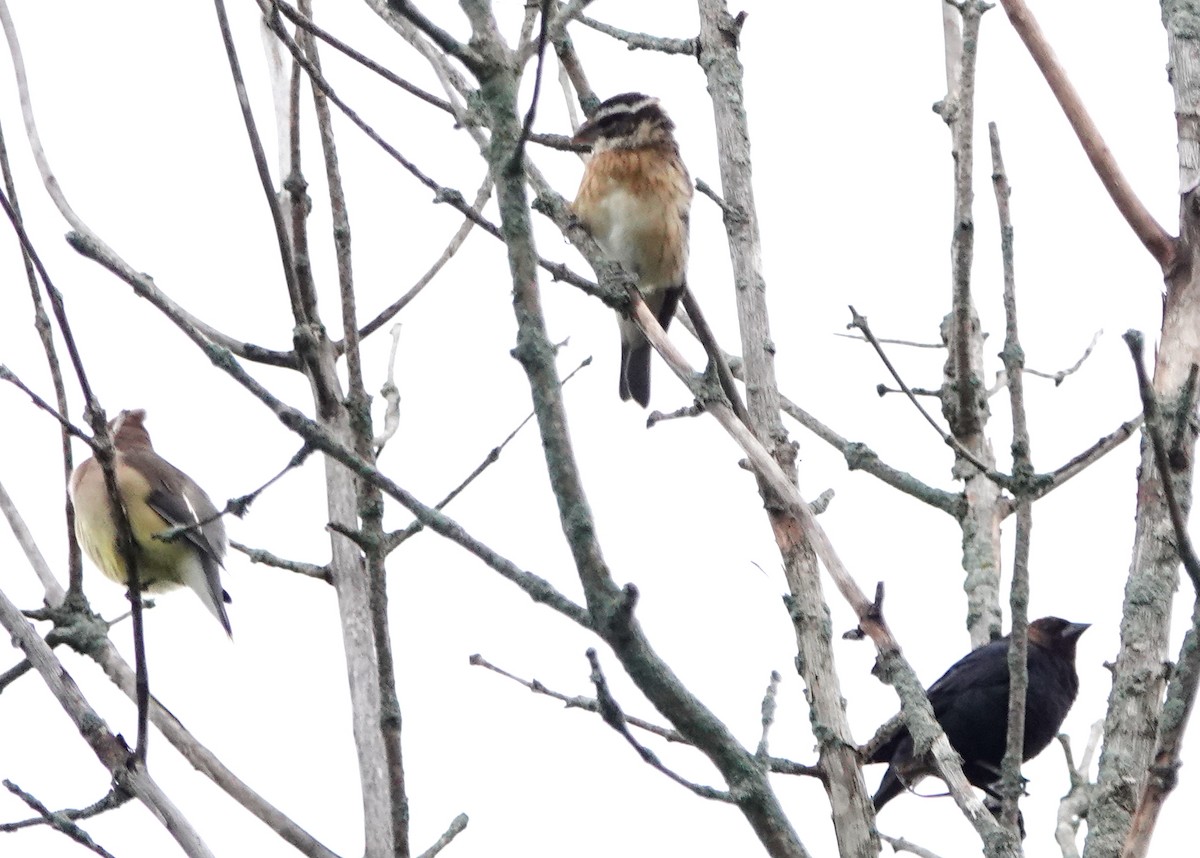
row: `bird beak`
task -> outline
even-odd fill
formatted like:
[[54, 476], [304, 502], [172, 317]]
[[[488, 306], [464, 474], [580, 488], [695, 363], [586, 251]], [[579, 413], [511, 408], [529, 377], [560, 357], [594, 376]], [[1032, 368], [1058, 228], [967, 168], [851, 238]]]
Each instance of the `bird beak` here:
[[581, 124], [571, 139], [571, 143], [575, 145], [590, 145], [595, 142], [596, 134], [596, 125], [590, 118]]
[[1090, 627], [1090, 624], [1084, 623], [1070, 623], [1061, 633], [1062, 638], [1066, 640], [1077, 640], [1080, 635]]

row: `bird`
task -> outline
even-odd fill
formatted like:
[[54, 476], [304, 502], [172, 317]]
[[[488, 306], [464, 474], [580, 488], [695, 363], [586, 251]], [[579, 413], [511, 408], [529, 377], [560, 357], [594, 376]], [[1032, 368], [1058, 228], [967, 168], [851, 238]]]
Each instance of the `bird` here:
[[[605, 100], [572, 138], [575, 144], [591, 144], [591, 152], [572, 209], [576, 217], [590, 233], [606, 256], [637, 277], [637, 285], [648, 307], [664, 330], [668, 327], [685, 288], [689, 253], [689, 213], [694, 190], [673, 132], [676, 127], [656, 98], [631, 91]], [[633, 320], [619, 315], [621, 346], [619, 393], [624, 402], [631, 398], [646, 408], [650, 397], [651, 346]]]
[[[1009, 681], [1008, 654], [1010, 635], [974, 650], [947, 670], [926, 692], [938, 721], [963, 762], [963, 770], [969, 782], [995, 797], [994, 785], [998, 780], [1007, 737]], [[1075, 699], [1079, 684], [1075, 667], [1076, 643], [1089, 624], [1072, 622], [1056, 617], [1043, 617], [1028, 624], [1028, 680], [1022, 760], [1027, 762], [1046, 748], [1058, 732]], [[930, 759], [914, 757], [913, 740], [904, 728], [874, 752], [869, 761], [890, 763], [872, 800], [876, 811], [924, 777], [936, 773]]]
[[[145, 426], [146, 410], [123, 410], [109, 424], [115, 447], [114, 468], [118, 491], [132, 530], [139, 583], [143, 591], [156, 592], [189, 586], [231, 637], [231, 626], [224, 604], [231, 599], [221, 586], [220, 572], [227, 545], [226, 531], [214, 503], [195, 481], [156, 453]], [[119, 546], [116, 524], [101, 465], [93, 456], [75, 468], [70, 481], [70, 494], [75, 513], [75, 531], [78, 542], [93, 562], [109, 579], [128, 585], [126, 563]], [[188, 528], [167, 541], [158, 535], [178, 527]]]

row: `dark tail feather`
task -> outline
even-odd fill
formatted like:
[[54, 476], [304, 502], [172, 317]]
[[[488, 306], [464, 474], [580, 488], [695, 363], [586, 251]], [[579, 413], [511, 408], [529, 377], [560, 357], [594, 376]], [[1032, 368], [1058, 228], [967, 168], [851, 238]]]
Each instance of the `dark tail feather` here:
[[874, 808], [877, 814], [882, 807], [906, 789], [893, 766], [888, 767], [873, 798]]
[[[622, 323], [622, 347], [619, 391], [622, 400], [635, 399], [643, 408], [648, 406], [650, 395], [650, 368], [652, 348], [632, 323], [625, 319]], [[681, 286], [656, 292], [644, 297], [649, 307], [664, 330], [670, 325], [685, 287]]]
[[619, 383], [619, 391], [622, 400], [629, 400], [631, 397], [643, 407], [647, 407], [650, 399], [650, 366], [652, 349], [647, 341], [633, 345], [622, 343], [621, 367]]
[[677, 308], [686, 285], [665, 290], [662, 299], [662, 304], [656, 314], [656, 319], [665, 331], [668, 329]]
[[[650, 395], [650, 368], [652, 348], [639, 332], [635, 331], [638, 342], [632, 344], [622, 341], [621, 370], [619, 384], [619, 390], [622, 400], [635, 399], [643, 408], [648, 406]], [[647, 303], [664, 331], [669, 327], [685, 287], [681, 286], [659, 292], [648, 298]]]

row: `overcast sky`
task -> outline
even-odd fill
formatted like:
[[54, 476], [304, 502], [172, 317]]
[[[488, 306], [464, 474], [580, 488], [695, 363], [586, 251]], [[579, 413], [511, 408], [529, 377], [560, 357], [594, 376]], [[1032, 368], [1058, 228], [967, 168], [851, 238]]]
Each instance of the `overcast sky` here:
[[[939, 3], [796, 4], [748, 0], [742, 49], [771, 320], [782, 391], [838, 431], [927, 482], [953, 490], [950, 453], [905, 400], [874, 394], [886, 372], [866, 346], [841, 338], [852, 303], [880, 335], [933, 343], [950, 298], [951, 170], [948, 129], [929, 107], [945, 94]], [[428, 532], [390, 558], [390, 593], [415, 853], [426, 849], [460, 811], [471, 819], [446, 856], [757, 855], [758, 843], [735, 809], [697, 799], [646, 766], [608, 726], [468, 664], [471, 653], [568, 694], [592, 694], [584, 651], [596, 641]], [[204, 4], [13, 4], [40, 132], [57, 178], [80, 217], [184, 307], [230, 335], [276, 349], [290, 349], [292, 322], [268, 213], [250, 156], [213, 10]], [[708, 417], [644, 428], [645, 412], [616, 398], [618, 339], [610, 310], [544, 275], [542, 296], [563, 373], [594, 359], [565, 389], [571, 432], [613, 575], [640, 588], [639, 616], [653, 645], [748, 746], [758, 741], [760, 703], [772, 669], [784, 675], [771, 751], [807, 763], [815, 759], [775, 544], [739, 451]], [[998, 122], [1011, 184], [1022, 336], [1029, 367], [1052, 372], [1072, 365], [1102, 329], [1092, 357], [1060, 387], [1032, 377], [1027, 384], [1035, 467], [1050, 471], [1140, 411], [1123, 331], [1138, 327], [1153, 341], [1160, 322], [1162, 275], [1108, 200], [1044, 83], [999, 9], [985, 15], [978, 67], [975, 291], [993, 373], [1003, 334], [997, 231], [985, 123]], [[244, 780], [342, 856], [361, 854], [360, 806], [336, 603], [330, 587], [232, 555], [228, 563], [232, 644], [192, 594], [165, 594], [147, 615], [151, 687], [157, 697]], [[197, 479], [218, 502], [256, 487], [285, 464], [299, 443], [157, 312], [62, 241], [67, 227], [42, 190], [24, 134], [10, 68], [0, 72], [0, 118], [28, 228], [65, 300], [92, 382], [108, 411], [144, 406], [157, 450]], [[401, 428], [380, 459], [384, 471], [429, 504], [458, 484], [531, 410], [525, 376], [510, 355], [516, 330], [502, 245], [477, 231], [434, 284], [404, 311], [396, 373], [403, 399]], [[968, 650], [958, 529], [947, 517], [846, 468], [839, 455], [794, 424], [805, 497], [837, 492], [822, 522], [861, 588], [888, 583], [887, 618], [926, 684]], [[1080, 696], [1065, 725], [1078, 754], [1106, 703], [1134, 527], [1136, 440], [1035, 506], [1030, 617], [1052, 614], [1093, 624], [1079, 646]], [[1165, 76], [1166, 41], [1155, 5], [1074, 2], [1034, 3], [1043, 27], [1135, 190], [1163, 225], [1175, 233], [1178, 203], [1172, 95]], [[350, 214], [360, 312], [367, 319], [410, 287], [435, 259], [461, 220], [339, 116], [336, 127]], [[574, 597], [580, 597], [532, 425], [447, 512], [478, 538]], [[0, 694], [0, 772], [54, 808], [84, 806], [104, 794], [109, 779], [35, 675]], [[572, 33], [597, 93], [655, 93], [671, 114], [692, 176], [719, 188], [711, 106], [695, 61], [634, 51], [577, 26]], [[326, 49], [326, 75], [361, 115], [428, 174], [472, 198], [484, 174], [473, 144], [441, 114]], [[0, 389], [6, 435], [0, 475], [65, 585], [66, 544], [58, 431], [13, 388]], [[218, 856], [285, 856], [293, 851], [152, 735], [150, 769]], [[328, 560], [321, 463], [314, 458], [228, 526], [234, 539], [296, 560]], [[690, 283], [727, 350], [738, 350], [731, 275], [718, 208], [696, 197]], [[52, 399], [14, 239], [0, 238], [0, 361]], [[975, 853], [977, 840], [950, 800], [900, 797], [880, 816], [879, 828], [950, 856]], [[317, 18], [336, 34], [428, 90], [439, 88], [428, 68], [362, 4], [317, 4]], [[838, 640], [834, 647], [856, 741], [864, 741], [898, 707], [894, 693], [871, 677], [872, 646]], [[1028, 766], [1027, 855], [1055, 856], [1051, 828], [1068, 778], [1056, 744]], [[175, 854], [173, 840], [136, 802], [84, 826], [119, 858]], [[329, 325], [340, 329], [319, 150], [309, 117], [306, 162], [316, 269]], [[601, 1], [591, 13], [618, 26], [677, 37], [697, 32], [694, 4]], [[779, 778], [778, 789], [804, 844], [818, 857], [836, 854], [825, 796], [817, 783]], [[230, 3], [235, 36], [260, 126], [274, 152], [270, 93], [253, 3]], [[134, 736], [134, 711], [89, 660], [58, 654], [112, 729]], [[1155, 841], [1157, 854], [1176, 854], [1200, 795], [1188, 748]], [[6, 528], [0, 535], [3, 592], [22, 607], [36, 608], [44, 595]], [[0, 839], [0, 854], [77, 857], [83, 851], [56, 833], [25, 832]], [[938, 386], [943, 353], [897, 348], [891, 354], [911, 386]], [[533, 147], [531, 155], [564, 195], [572, 197], [582, 168], [576, 156]], [[294, 373], [249, 367], [288, 402], [311, 413], [307, 384]], [[626, 712], [655, 718], [605, 648], [599, 657]], [[670, 412], [691, 399], [656, 357], [652, 407]], [[123, 592], [86, 566], [92, 606], [111, 618], [126, 609]], [[698, 752], [656, 747], [687, 778], [724, 786]], [[570, 132], [560, 89], [545, 87], [536, 129]], [[990, 430], [1002, 468], [1010, 461], [1007, 397], [996, 396]], [[364, 343], [369, 389], [386, 379], [387, 332]], [[541, 253], [587, 268], [544, 220], [538, 233]], [[458, 7], [444, 2], [430, 15], [456, 35], [468, 35]], [[835, 633], [854, 627], [853, 614], [826, 582]], [[24, 805], [1, 793], [0, 821], [26, 817]], [[1183, 587], [1171, 646], [1177, 648], [1192, 595]], [[111, 633], [122, 652], [133, 653], [128, 622]], [[522, 3], [499, 2], [513, 35]], [[702, 352], [680, 328], [672, 333], [695, 361]], [[388, 527], [407, 525], [405, 512], [389, 506]]]

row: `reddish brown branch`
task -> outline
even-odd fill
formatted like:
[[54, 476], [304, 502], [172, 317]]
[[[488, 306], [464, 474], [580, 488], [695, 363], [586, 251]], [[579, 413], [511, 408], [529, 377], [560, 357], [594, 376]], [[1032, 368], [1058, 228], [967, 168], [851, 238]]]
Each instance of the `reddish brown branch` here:
[[1121, 213], [1142, 243], [1165, 271], [1172, 265], [1177, 241], [1153, 217], [1129, 184], [1074, 87], [1071, 83], [1031, 12], [1022, 0], [1000, 0], [1014, 29], [1023, 41], [1059, 103], [1105, 188]]

